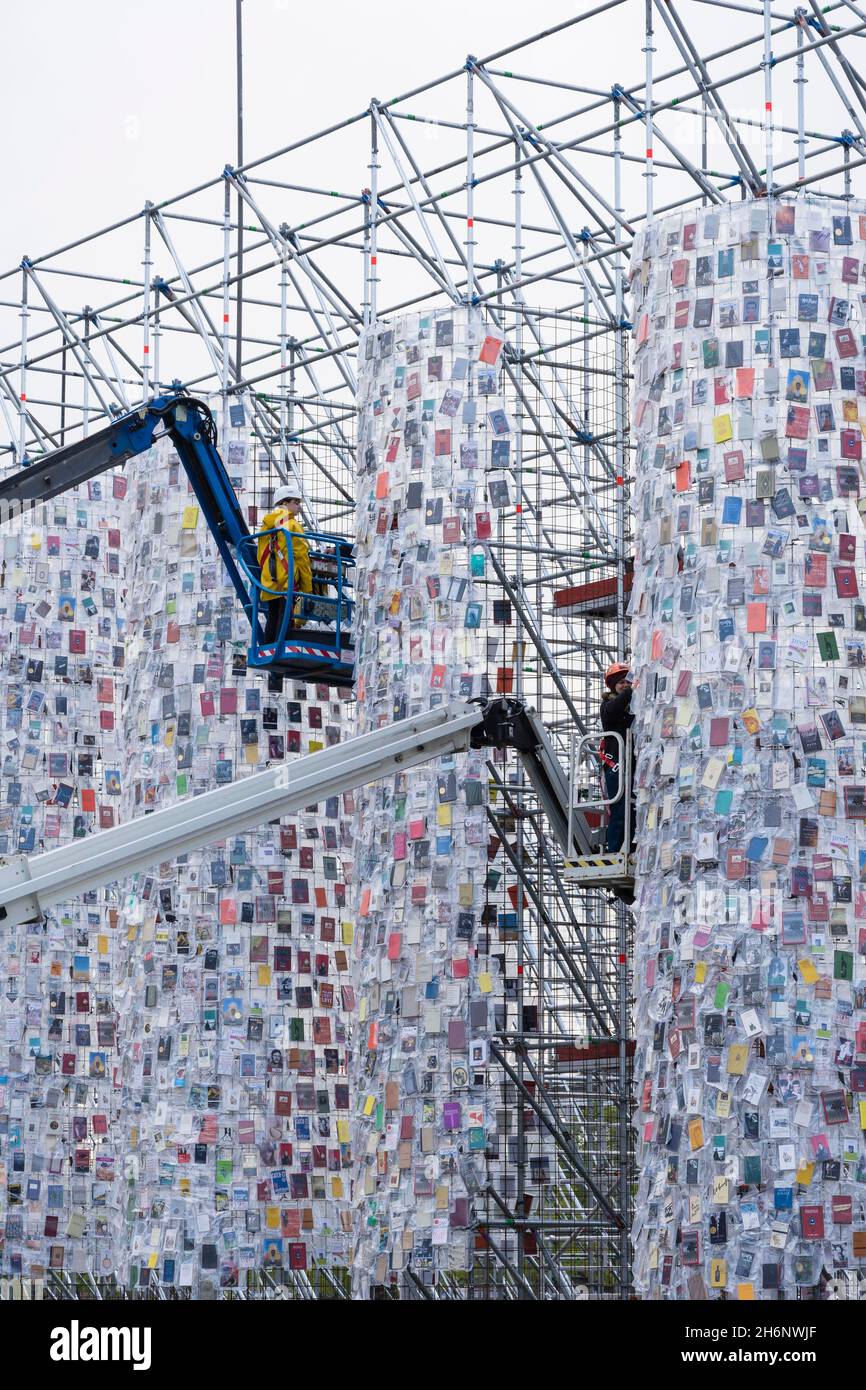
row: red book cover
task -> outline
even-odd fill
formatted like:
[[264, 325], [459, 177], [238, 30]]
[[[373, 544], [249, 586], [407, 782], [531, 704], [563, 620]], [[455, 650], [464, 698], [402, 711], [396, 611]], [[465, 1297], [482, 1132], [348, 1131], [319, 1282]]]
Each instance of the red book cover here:
[[809, 432], [810, 417], [808, 408], [790, 404], [786, 414], [786, 438], [807, 439]]
[[859, 596], [859, 588], [857, 580], [856, 571], [852, 566], [833, 566], [833, 572], [837, 595], [841, 598], [851, 598]]
[[730, 880], [737, 880], [743, 878], [745, 874], [745, 853], [742, 847], [732, 847], [727, 850], [726, 861], [726, 877]]
[[858, 431], [852, 430], [843, 430], [840, 432], [841, 456], [845, 458], [860, 460], [862, 454], [862, 436]]
[[687, 328], [689, 324], [690, 310], [690, 300], [685, 300], [675, 301], [674, 318], [674, 329], [680, 329]]
[[832, 1221], [836, 1224], [852, 1224], [853, 1200], [851, 1196], [831, 1196], [831, 1203]]
[[824, 1239], [824, 1210], [821, 1204], [802, 1206], [800, 1210], [801, 1224], [801, 1234], [803, 1239]]
[[734, 450], [725, 453], [723, 457], [726, 482], [741, 481], [745, 476], [743, 450]]
[[671, 271], [671, 283], [673, 287], [680, 287], [684, 286], [688, 283], [689, 275], [689, 262], [687, 258], [679, 259], [673, 261]]
[[729, 740], [729, 719], [726, 717], [713, 717], [710, 722], [710, 747], [723, 747], [727, 745]]
[[301, 1242], [291, 1242], [289, 1245], [289, 1263], [291, 1269], [302, 1270], [306, 1270], [307, 1266], [306, 1245]]
[[487, 365], [494, 366], [497, 364], [503, 344], [501, 339], [490, 336], [486, 336], [482, 345], [478, 360]]
[[825, 554], [810, 551], [806, 553], [804, 568], [804, 582], [807, 587], [825, 587], [827, 582], [827, 558]]

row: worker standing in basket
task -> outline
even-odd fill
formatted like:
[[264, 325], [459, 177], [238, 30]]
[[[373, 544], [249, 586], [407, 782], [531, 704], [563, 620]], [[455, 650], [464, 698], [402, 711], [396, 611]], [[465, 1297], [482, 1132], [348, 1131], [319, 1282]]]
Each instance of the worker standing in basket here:
[[[295, 596], [312, 593], [312, 577], [308, 543], [298, 517], [301, 509], [301, 498], [291, 486], [283, 485], [275, 491], [273, 509], [263, 518], [262, 530], [275, 532], [258, 541], [257, 553], [262, 583], [267, 590], [277, 590], [277, 595], [265, 591], [259, 596], [266, 607], [265, 642], [274, 642], [279, 634], [286, 599], [279, 594], [285, 594], [288, 588], [289, 568], [286, 538], [280, 530], [290, 532], [293, 557], [293, 592]], [[295, 611], [291, 620], [295, 626], [302, 626], [302, 620], [297, 615], [298, 603], [294, 603]]]
[[[606, 690], [602, 698], [600, 720], [604, 733], [621, 734], [624, 744], [634, 719], [630, 709], [632, 690], [629, 667], [625, 663], [615, 662], [605, 672]], [[602, 746], [604, 779], [607, 799], [616, 796], [620, 787], [620, 776], [625, 776], [624, 756], [613, 738], [604, 738]], [[631, 786], [626, 786], [618, 800], [611, 805], [607, 834], [607, 851], [614, 854], [622, 848], [625, 832], [625, 816], [627, 800], [631, 795]]]

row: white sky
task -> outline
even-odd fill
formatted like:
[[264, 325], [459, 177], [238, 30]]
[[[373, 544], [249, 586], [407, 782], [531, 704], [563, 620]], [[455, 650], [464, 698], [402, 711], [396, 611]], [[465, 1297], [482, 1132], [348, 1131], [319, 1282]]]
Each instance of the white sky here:
[[[235, 0], [7, 0], [1, 9], [0, 86], [4, 108], [0, 144], [7, 197], [0, 232], [0, 268], [16, 264], [23, 253], [38, 255], [78, 235], [218, 173], [235, 155]], [[406, 0], [318, 0], [244, 0], [245, 60], [245, 141], [247, 158], [267, 152], [365, 107], [372, 94], [384, 100], [460, 63], [469, 51], [479, 57], [575, 13], [574, 0], [544, 0], [528, 7], [522, 0], [439, 0], [427, 6]], [[604, 87], [615, 81], [635, 81], [641, 70], [641, 4], [614, 11], [606, 31], [609, 42], [585, 42], [586, 27], [578, 26], [538, 54], [531, 49], [513, 59], [515, 68]], [[702, 51], [722, 46], [731, 32], [760, 32], [760, 19], [684, 1], [680, 9]], [[794, 116], [793, 67], [778, 70], [776, 108]], [[826, 106], [817, 70], [810, 85], [810, 118], [817, 126]], [[534, 115], [545, 102], [543, 88], [519, 86], [520, 96]], [[757, 104], [763, 93], [757, 77], [750, 95]], [[660, 34], [660, 65], [671, 44]], [[569, 95], [558, 92], [555, 105], [563, 110]], [[792, 35], [777, 40], [777, 47], [793, 47]]]
[[[0, 139], [7, 193], [0, 231], [0, 265], [5, 270], [24, 254], [37, 255], [135, 209], [218, 174], [235, 156], [235, 0], [27, 0], [27, 4], [6, 2], [1, 13], [0, 84], [5, 108]], [[365, 107], [371, 95], [386, 99], [462, 62], [468, 52], [482, 55], [575, 13], [570, 0], [546, 0], [535, 8], [513, 0], [436, 0], [436, 5], [416, 6], [404, 0], [375, 0], [365, 5], [344, 0], [244, 0], [245, 96], [245, 147], [248, 157], [265, 153]]]
[[[0, 228], [0, 277], [18, 265], [23, 254], [36, 257], [202, 182], [219, 179], [226, 162], [235, 163], [235, 2], [226, 0], [0, 0], [0, 148], [6, 193]], [[438, 0], [433, 5], [404, 0], [244, 0], [245, 158], [257, 158], [367, 108], [371, 95], [385, 101], [462, 65], [468, 52], [480, 58], [569, 18], [592, 1]], [[619, 8], [492, 65], [609, 92], [613, 83], [642, 83], [644, 0], [629, 0]], [[333, 189], [353, 197], [369, 182], [368, 124], [359, 122], [257, 174]], [[678, 8], [702, 54], [763, 31], [756, 0], [738, 0], [751, 14], [693, 0], [681, 0]], [[480, 186], [476, 193], [478, 265], [513, 256], [511, 177]], [[60, 263], [63, 268], [141, 280], [141, 219], [120, 233], [81, 248]], [[173, 220], [169, 225], [187, 267], [222, 259], [222, 187], [183, 209], [216, 220], [216, 226]], [[593, 101], [556, 87], [494, 79], [535, 124]], [[835, 133], [850, 122], [812, 54], [808, 60], [807, 129]], [[400, 127], [425, 167], [463, 156], [463, 132], [403, 121]], [[380, 310], [430, 286], [425, 271], [410, 260], [381, 255]], [[292, 191], [256, 188], [255, 193], [272, 222], [296, 225], [323, 211], [323, 201]], [[67, 313], [128, 293], [117, 286], [54, 273], [48, 282]], [[200, 343], [176, 335], [165, 345], [160, 377], [192, 379], [210, 367]], [[642, 124], [631, 124], [625, 132], [624, 207], [640, 210], [644, 197]], [[362, 264], [358, 253], [335, 248], [322, 251], [321, 264], [357, 305], [363, 297]], [[0, 280], [0, 340], [4, 363], [16, 361], [19, 276]], [[463, 118], [463, 78], [400, 108], [440, 119]], [[731, 114], [761, 121], [764, 80], [759, 72], [724, 93]], [[796, 124], [794, 65], [781, 62], [774, 75], [774, 107], [779, 123]], [[700, 164], [700, 121], [669, 111], [662, 125], [691, 160]], [[584, 151], [573, 156], [582, 173], [612, 202], [613, 161]], [[273, 343], [277, 330], [276, 309], [246, 305], [244, 331]], [[656, 205], [695, 193], [682, 171], [662, 174], [656, 182]], [[480, 81], [475, 83], [478, 125], [503, 130], [503, 116]], [[656, 16], [656, 72], [681, 65], [670, 40]], [[711, 63], [714, 77], [760, 61], [760, 46]], [[525, 180], [524, 222], [551, 221], [530, 178]], [[589, 220], [578, 202], [554, 180], [555, 194], [575, 231]], [[734, 161], [711, 125], [709, 166], [730, 173]], [[276, 270], [251, 283], [249, 295], [278, 299]], [[603, 97], [599, 111], [581, 119], [580, 131], [610, 124], [611, 103]], [[48, 325], [49, 313], [33, 294], [30, 338]], [[176, 272], [155, 236], [153, 273], [171, 276]], [[743, 132], [760, 168], [765, 160], [761, 130]], [[776, 55], [794, 49], [796, 36], [790, 28], [773, 40]], [[380, 189], [398, 181], [384, 149]], [[862, 68], [865, 38], [849, 39], [849, 51]], [[777, 161], [792, 153], [791, 135], [779, 137]], [[774, 1], [774, 12], [792, 13], [792, 0]], [[862, 195], [866, 181], [858, 168], [852, 190]], [[691, 78], [676, 78], [676, 91], [689, 92]], [[52, 384], [44, 377], [29, 384], [38, 393]], [[857, 21], [842, 7], [833, 21]], [[609, 150], [610, 134], [590, 141]], [[448, 206], [456, 211], [466, 205], [463, 194]]]

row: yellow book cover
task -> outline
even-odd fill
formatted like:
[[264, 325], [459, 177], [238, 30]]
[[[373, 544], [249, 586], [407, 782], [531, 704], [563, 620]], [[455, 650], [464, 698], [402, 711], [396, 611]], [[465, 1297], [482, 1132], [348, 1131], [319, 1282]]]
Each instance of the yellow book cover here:
[[728, 1075], [740, 1076], [745, 1074], [748, 1058], [749, 1047], [745, 1044], [731, 1044], [728, 1050], [727, 1069]]

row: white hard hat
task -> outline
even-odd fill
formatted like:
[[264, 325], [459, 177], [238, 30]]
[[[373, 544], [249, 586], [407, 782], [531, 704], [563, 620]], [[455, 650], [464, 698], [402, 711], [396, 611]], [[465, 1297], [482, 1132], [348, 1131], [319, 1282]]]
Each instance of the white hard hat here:
[[302, 501], [300, 494], [296, 486], [284, 484], [277, 488], [274, 494], [274, 504], [277, 504], [293, 500]]

